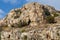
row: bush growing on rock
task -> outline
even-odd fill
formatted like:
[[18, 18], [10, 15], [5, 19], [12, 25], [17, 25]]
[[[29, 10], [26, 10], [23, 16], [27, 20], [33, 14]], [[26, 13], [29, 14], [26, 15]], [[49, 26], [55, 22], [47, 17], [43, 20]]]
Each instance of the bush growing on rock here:
[[24, 38], [24, 40], [27, 40], [27, 35], [25, 35]]
[[47, 16], [46, 19], [47, 22], [50, 23], [54, 23], [55, 21], [54, 22], [54, 17], [52, 16]]
[[29, 19], [28, 21], [24, 20], [20, 20], [19, 24], [18, 22], [18, 27], [23, 27], [29, 25], [31, 21]]
[[56, 13], [54, 13], [54, 17], [60, 16]]
[[21, 29], [20, 32], [22, 32], [22, 33], [26, 31], [25, 29]]
[[50, 12], [49, 11], [45, 11], [45, 15], [48, 16], [50, 16]]

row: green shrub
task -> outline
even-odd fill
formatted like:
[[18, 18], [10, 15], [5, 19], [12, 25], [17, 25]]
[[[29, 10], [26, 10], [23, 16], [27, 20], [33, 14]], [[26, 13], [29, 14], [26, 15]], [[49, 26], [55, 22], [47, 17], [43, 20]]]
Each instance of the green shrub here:
[[50, 13], [48, 9], [44, 8], [44, 11], [46, 16], [50, 16]]
[[50, 12], [46, 11], [45, 14], [46, 16], [50, 16]]
[[50, 23], [54, 23], [54, 17], [52, 16], [47, 16], [46, 19], [47, 22]]
[[54, 17], [60, 16], [59, 15], [55, 13], [54, 14], [53, 13]]
[[19, 26], [20, 28], [28, 25], [25, 21], [23, 22], [20, 21], [18, 24], [18, 28]]
[[25, 35], [24, 38], [24, 40], [27, 40], [27, 35]]
[[19, 24], [18, 22], [18, 27], [23, 27], [29, 25], [31, 21], [29, 20], [30, 21], [20, 20]]
[[25, 29], [23, 29], [19, 31], [23, 33], [24, 31], [25, 33]]

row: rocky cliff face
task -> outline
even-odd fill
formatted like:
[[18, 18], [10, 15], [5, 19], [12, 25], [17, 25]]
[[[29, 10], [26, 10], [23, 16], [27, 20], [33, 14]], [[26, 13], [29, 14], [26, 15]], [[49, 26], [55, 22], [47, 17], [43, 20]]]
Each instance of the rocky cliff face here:
[[14, 9], [10, 11], [6, 17], [1, 20], [0, 21], [0, 26], [2, 31], [1, 32], [1, 40], [60, 40], [60, 30], [59, 32], [60, 28], [60, 24], [59, 19], [60, 21], [60, 15], [58, 11], [53, 7], [46, 5], [40, 4], [36, 2], [32, 2], [34, 3], [29, 3], [25, 5], [21, 8]]
[[26, 32], [21, 32], [20, 29], [14, 29], [14, 28], [9, 31], [2, 31], [1, 34], [1, 40], [60, 40], [60, 26], [54, 27], [50, 27], [50, 26], [46, 28], [41, 28], [33, 30]]

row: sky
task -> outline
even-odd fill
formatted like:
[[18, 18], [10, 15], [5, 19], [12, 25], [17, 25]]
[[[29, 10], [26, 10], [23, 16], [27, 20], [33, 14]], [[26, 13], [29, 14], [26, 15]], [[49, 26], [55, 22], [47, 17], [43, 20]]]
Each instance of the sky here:
[[45, 4], [50, 5], [54, 7], [56, 8], [54, 9], [60, 10], [60, 0], [0, 0], [0, 19], [5, 17], [9, 12], [9, 11], [13, 9], [22, 7], [23, 5], [28, 3], [31, 2], [38, 2], [42, 4]]

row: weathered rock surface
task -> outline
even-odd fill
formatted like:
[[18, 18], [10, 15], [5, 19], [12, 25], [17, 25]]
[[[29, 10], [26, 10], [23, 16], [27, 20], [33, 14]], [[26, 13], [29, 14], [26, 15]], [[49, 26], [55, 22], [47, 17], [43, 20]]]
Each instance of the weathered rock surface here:
[[[4, 19], [0, 22], [0, 26], [7, 26], [16, 27], [20, 26], [29, 25], [31, 23], [37, 23], [39, 24], [45, 22], [47, 21], [44, 21], [46, 17], [47, 16], [52, 15], [50, 16], [54, 16], [53, 13], [57, 13], [55, 9], [55, 8], [52, 7], [47, 5], [44, 5], [37, 3], [34, 2], [32, 3], [27, 4], [21, 8], [11, 10], [5, 18], [2, 18]], [[33, 24], [32, 25], [33, 27]]]
[[[6, 17], [1, 20], [0, 21], [0, 27], [1, 29], [0, 30], [2, 30], [1, 33], [1, 40], [60, 40], [60, 13], [53, 7], [47, 5], [39, 4], [40, 3], [32, 2], [34, 3], [30, 3], [25, 5], [21, 8], [14, 9], [10, 11]], [[49, 24], [49, 22], [50, 22], [50, 23]]]
[[23, 32], [23, 33], [19, 31], [19, 29], [18, 28], [14, 29], [14, 28], [10, 30], [12, 31], [2, 31], [1, 34], [1, 40], [60, 40], [60, 25], [56, 27], [53, 27], [41, 28], [29, 31], [30, 32]]

